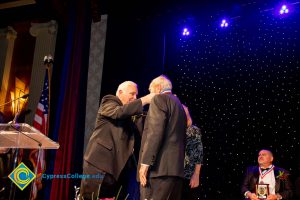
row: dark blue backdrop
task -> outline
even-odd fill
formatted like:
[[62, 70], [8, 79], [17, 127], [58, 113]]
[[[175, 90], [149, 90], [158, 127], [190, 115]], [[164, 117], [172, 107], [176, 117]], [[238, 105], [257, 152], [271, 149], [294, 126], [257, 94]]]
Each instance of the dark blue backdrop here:
[[[275, 5], [265, 3], [261, 5], [256, 4], [236, 7], [232, 10], [215, 11], [206, 17], [194, 15], [190, 16], [184, 20], [180, 20], [170, 33], [171, 43], [168, 73], [175, 84], [175, 92], [190, 109], [195, 123], [203, 130], [204, 155], [204, 164], [202, 172], [202, 187], [200, 193], [201, 199], [239, 199], [240, 184], [247, 165], [255, 165], [259, 148], [270, 148], [275, 153], [275, 164], [290, 170], [293, 181], [299, 172], [296, 167], [299, 162], [299, 119], [300, 95], [299, 91], [300, 49], [300, 26], [299, 5], [293, 5], [294, 10], [285, 17], [277, 15]], [[183, 37], [181, 33], [183, 25], [189, 25], [192, 33], [187, 37]], [[229, 22], [229, 27], [225, 29], [219, 27], [222, 17], [226, 17]]]
[[[203, 133], [204, 154], [204, 164], [201, 174], [201, 186], [199, 190], [199, 198], [208, 200], [241, 199], [240, 186], [247, 165], [256, 165], [258, 151], [262, 148], [271, 148], [275, 156], [275, 164], [291, 171], [293, 182], [299, 174], [297, 167], [299, 160], [299, 118], [300, 94], [299, 90], [300, 50], [300, 18], [299, 13], [300, 5], [294, 3], [290, 13], [287, 17], [279, 16], [276, 11], [277, 5], [272, 2], [265, 2], [259, 3], [242, 4], [220, 8], [205, 7], [197, 9], [193, 7], [182, 12], [168, 14], [140, 20], [119, 19], [111, 17], [109, 21], [106, 46], [102, 95], [114, 92], [118, 84], [125, 80], [132, 80], [140, 84], [140, 95], [146, 94], [151, 79], [163, 73], [170, 77], [174, 85], [174, 91], [189, 108], [195, 124], [201, 128]], [[181, 32], [184, 25], [189, 25], [192, 34], [188, 37], [182, 38]], [[218, 27], [223, 16], [229, 20], [229, 27], [225, 30]]]

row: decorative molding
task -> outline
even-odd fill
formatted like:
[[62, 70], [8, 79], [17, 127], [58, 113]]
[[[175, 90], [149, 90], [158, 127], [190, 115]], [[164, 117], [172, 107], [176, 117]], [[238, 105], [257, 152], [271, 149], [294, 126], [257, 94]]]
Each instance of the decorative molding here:
[[46, 31], [49, 33], [47, 34], [56, 35], [58, 26], [57, 22], [53, 20], [52, 20], [46, 23], [31, 23], [31, 26], [30, 31], [29, 31], [32, 36], [37, 37], [39, 35], [41, 31]]
[[[7, 28], [1, 29], [0, 30], [0, 50], [1, 48], [0, 55], [0, 68], [1, 66], [0, 73], [0, 82], [1, 80], [0, 87], [0, 104], [2, 105], [10, 94], [9, 93], [9, 86], [11, 70], [11, 65], [14, 48], [14, 44], [15, 40], [17, 37], [17, 33], [12, 27], [8, 26]], [[2, 107], [1, 106], [0, 111], [4, 111], [6, 107]]]
[[0, 10], [3, 9], [11, 8], [16, 7], [23, 6], [27, 5], [36, 4], [36, 1], [34, 0], [16, 0], [14, 1], [7, 2], [3, 3], [0, 3]]
[[[33, 61], [31, 74], [31, 78], [29, 87], [30, 91], [30, 96], [29, 96], [27, 108], [34, 111], [37, 107], [38, 103], [43, 87], [44, 80], [46, 69], [46, 67], [43, 60], [46, 55], [55, 55], [56, 38], [58, 25], [56, 21], [53, 20], [45, 23], [31, 23], [31, 27], [29, 31], [32, 36], [36, 37], [35, 48], [33, 57]], [[32, 124], [35, 112], [30, 112], [25, 118], [25, 123]]]
[[6, 27], [8, 28], [0, 29], [0, 39], [3, 38], [1, 39], [5, 38], [9, 40], [11, 40], [12, 38], [12, 40], [16, 39], [17, 35], [17, 32], [10, 26]]

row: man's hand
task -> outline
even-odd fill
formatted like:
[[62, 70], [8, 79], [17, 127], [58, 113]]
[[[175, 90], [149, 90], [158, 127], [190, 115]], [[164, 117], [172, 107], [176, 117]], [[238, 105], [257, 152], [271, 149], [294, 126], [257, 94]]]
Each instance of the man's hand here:
[[248, 192], [247, 195], [248, 198], [252, 200], [259, 200], [255, 193]]
[[269, 194], [271, 195], [268, 195], [267, 200], [277, 200], [277, 195], [273, 194]]
[[140, 182], [143, 187], [145, 187], [147, 183], [147, 175], [149, 166], [147, 165], [141, 165], [139, 172], [139, 176]]

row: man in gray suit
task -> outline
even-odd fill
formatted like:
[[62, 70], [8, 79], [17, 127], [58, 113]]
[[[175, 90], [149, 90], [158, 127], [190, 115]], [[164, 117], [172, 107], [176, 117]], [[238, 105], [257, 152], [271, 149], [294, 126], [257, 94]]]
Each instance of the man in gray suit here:
[[116, 195], [116, 182], [120, 175], [128, 160], [133, 153], [134, 149], [134, 135], [138, 129], [141, 129], [141, 126], [137, 126], [134, 122], [143, 112], [143, 106], [150, 103], [151, 99], [156, 94], [149, 94], [137, 100], [138, 90], [137, 85], [131, 81], [125, 81], [117, 88], [116, 96], [112, 95], [107, 95], [103, 97], [97, 116], [95, 128], [87, 146], [84, 156], [83, 170], [83, 174], [88, 175], [97, 175], [96, 178], [90, 178], [82, 179], [80, 191], [80, 200], [83, 196], [84, 200], [98, 199], [98, 197], [112, 197]]
[[149, 89], [151, 93], [156, 93], [151, 102], [149, 108], [145, 122], [140, 153], [139, 165], [138, 165], [141, 197], [142, 200], [148, 199], [159, 200], [177, 200], [181, 199], [181, 195], [184, 173], [184, 160], [185, 142], [186, 120], [186, 116], [182, 105], [178, 98], [172, 94], [172, 83], [166, 76], [162, 75], [152, 81]]

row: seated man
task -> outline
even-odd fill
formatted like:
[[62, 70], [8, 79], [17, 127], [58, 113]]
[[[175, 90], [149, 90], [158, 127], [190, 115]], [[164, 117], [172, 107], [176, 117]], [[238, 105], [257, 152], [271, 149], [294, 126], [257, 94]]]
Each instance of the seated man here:
[[244, 179], [242, 187], [242, 193], [246, 199], [256, 200], [260, 200], [256, 193], [256, 184], [266, 184], [269, 191], [267, 196], [267, 200], [273, 200], [288, 199], [292, 198], [292, 189], [291, 182], [289, 176], [289, 172], [284, 169], [277, 167], [272, 164], [273, 160], [273, 153], [269, 150], [263, 149], [259, 151], [258, 158], [258, 166], [254, 166], [248, 167]]

